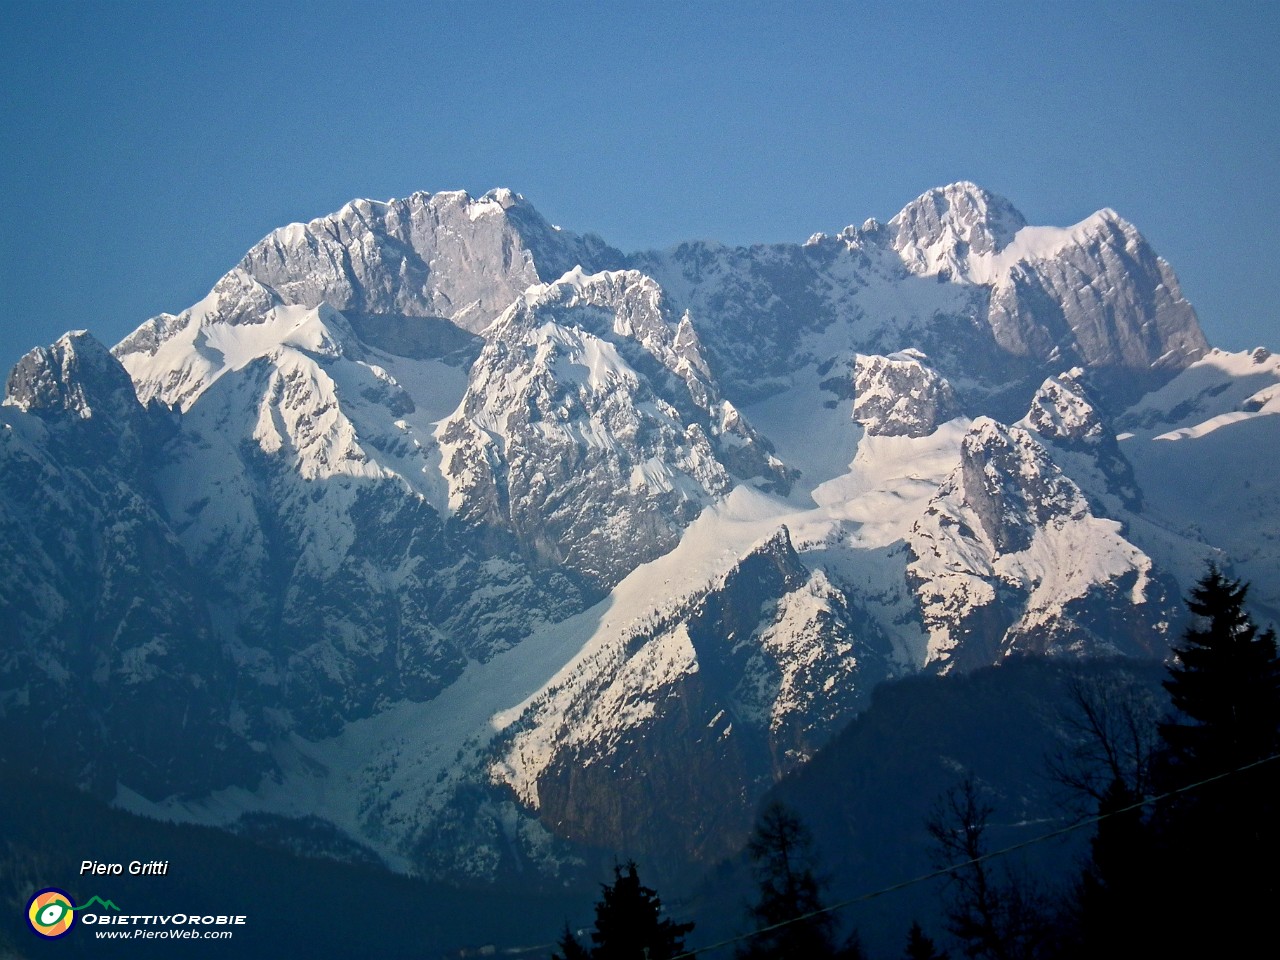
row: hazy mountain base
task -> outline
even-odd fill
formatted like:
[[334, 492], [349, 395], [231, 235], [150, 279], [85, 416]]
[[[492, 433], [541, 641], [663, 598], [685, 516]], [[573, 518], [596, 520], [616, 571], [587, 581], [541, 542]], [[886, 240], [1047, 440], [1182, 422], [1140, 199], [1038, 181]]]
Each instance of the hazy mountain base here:
[[[174, 951], [197, 957], [362, 957], [411, 958], [457, 956], [461, 950], [496, 945], [509, 955], [544, 957], [567, 917], [586, 913], [596, 888], [593, 882], [541, 887], [523, 882], [470, 888], [420, 881], [373, 866], [302, 856], [289, 850], [298, 840], [298, 825], [282, 824], [274, 836], [270, 824], [259, 821], [252, 840], [207, 827], [160, 822], [116, 810], [68, 785], [5, 769], [0, 771], [0, 951], [23, 957], [47, 956], [50, 948], [29, 929], [24, 908], [35, 890], [51, 886], [64, 890], [81, 906], [94, 896], [112, 900], [125, 914], [234, 914], [248, 918], [229, 941], [184, 940], [179, 947], [166, 940], [131, 941], [116, 955], [171, 955]], [[169, 861], [164, 877], [81, 877], [78, 870], [85, 858], [126, 865], [133, 859]], [[55, 945], [62, 956], [99, 957], [112, 952], [93, 936], [94, 927], [79, 923]]]
[[[828, 904], [869, 894], [932, 872], [938, 866], [925, 823], [943, 794], [970, 774], [995, 812], [989, 824], [988, 850], [995, 850], [1046, 834], [1097, 813], [1093, 805], [1056, 779], [1050, 764], [1081, 744], [1072, 689], [1076, 684], [1125, 689], [1133, 698], [1163, 705], [1167, 699], [1159, 683], [1168, 675], [1160, 663], [1115, 659], [1072, 664], [1030, 656], [958, 677], [916, 676], [883, 684], [873, 693], [870, 706], [809, 762], [771, 788], [761, 805], [778, 800], [793, 810], [812, 831], [828, 882], [823, 897]], [[944, 941], [943, 880], [931, 880], [840, 910], [839, 919], [844, 929], [857, 928], [872, 956], [898, 956], [912, 920], [917, 920], [940, 941]], [[686, 903], [699, 922], [697, 942], [712, 942], [745, 930], [741, 909], [752, 888], [747, 857], [740, 855], [721, 864]], [[1088, 827], [1000, 859], [996, 871], [1008, 869], [1030, 888], [1059, 900], [1075, 882], [1093, 830]]]
[[[541, 944], [530, 956], [546, 956], [564, 921], [584, 927], [610, 863], [629, 859], [630, 849], [580, 851], [585, 866], [571, 881], [544, 882], [529, 874], [469, 888], [421, 882], [374, 868], [290, 853], [303, 843], [349, 859], [367, 856], [316, 824], [304, 838], [295, 823], [256, 820], [250, 839], [210, 828], [164, 823], [116, 811], [67, 786], [6, 771], [0, 784], [0, 822], [8, 824], [0, 854], [0, 934], [21, 950], [28, 941], [21, 909], [35, 888], [60, 885], [76, 898], [109, 897], [131, 912], [190, 909], [247, 913], [250, 924], [236, 933], [235, 952], [282, 956], [445, 956], [491, 943], [502, 950]], [[827, 880], [826, 903], [859, 896], [929, 872], [934, 865], [924, 822], [937, 798], [970, 773], [996, 807], [989, 838], [993, 849], [1052, 831], [1091, 811], [1050, 775], [1047, 759], [1076, 745], [1069, 683], [1125, 684], [1136, 696], [1162, 697], [1160, 664], [1117, 660], [1074, 665], [1028, 657], [959, 677], [913, 677], [880, 685], [864, 713], [766, 795], [790, 806], [814, 833]], [[692, 859], [678, 860], [681, 837], [671, 837], [670, 859], [641, 861], [643, 874], [664, 879], [658, 886], [673, 918], [697, 921], [691, 947], [744, 932], [753, 883], [745, 855], [737, 853], [709, 871]], [[858, 928], [873, 956], [895, 956], [913, 918], [940, 936], [943, 928], [940, 881], [931, 881], [840, 911], [841, 924]], [[1035, 845], [1009, 863], [1043, 891], [1064, 890], [1073, 880], [1091, 832], [1087, 828], [1061, 840]], [[84, 857], [119, 863], [140, 857], [170, 860], [165, 878], [81, 878], [76, 874]], [[63, 941], [69, 956], [99, 955], [83, 926]], [[212, 944], [206, 955], [226, 955], [227, 944]]]

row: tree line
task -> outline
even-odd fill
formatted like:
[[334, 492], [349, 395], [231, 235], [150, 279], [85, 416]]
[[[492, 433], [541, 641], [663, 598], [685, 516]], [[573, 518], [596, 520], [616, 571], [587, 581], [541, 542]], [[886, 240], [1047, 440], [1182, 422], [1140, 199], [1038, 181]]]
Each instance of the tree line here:
[[[1129, 690], [1080, 682], [1071, 690], [1076, 747], [1050, 764], [1054, 776], [1081, 800], [1094, 828], [1087, 859], [1077, 877], [1053, 891], [1011, 869], [988, 848], [987, 823], [995, 811], [981, 784], [969, 777], [940, 799], [926, 824], [939, 874], [947, 877], [939, 921], [952, 949], [974, 960], [1066, 960], [1104, 956], [1245, 956], [1270, 941], [1280, 839], [1280, 662], [1274, 629], [1260, 630], [1246, 610], [1247, 587], [1212, 565], [1186, 601], [1195, 621], [1175, 647], [1163, 685], [1170, 699], [1163, 716]], [[824, 904], [812, 837], [795, 812], [773, 803], [761, 813], [747, 848], [758, 892], [744, 919], [744, 933], [732, 944], [736, 960], [862, 960], [867, 956], [855, 932], [841, 939], [837, 915]], [[604, 886], [588, 944], [566, 927], [553, 960], [669, 960], [694, 956], [686, 941], [694, 925], [666, 917], [658, 894], [641, 883], [634, 862], [615, 868], [614, 882]], [[941, 960], [949, 955], [915, 922], [905, 934], [902, 956], [910, 960]]]

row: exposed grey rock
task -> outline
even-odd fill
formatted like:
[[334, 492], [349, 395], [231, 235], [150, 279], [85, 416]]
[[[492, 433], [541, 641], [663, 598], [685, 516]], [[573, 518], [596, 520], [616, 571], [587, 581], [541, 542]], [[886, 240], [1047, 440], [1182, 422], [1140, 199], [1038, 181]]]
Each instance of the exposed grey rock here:
[[921, 437], [930, 434], [940, 425], [961, 413], [950, 383], [927, 365], [927, 359], [920, 351], [909, 350], [889, 357], [858, 355], [855, 360], [853, 417], [872, 435]]
[[579, 264], [590, 272], [617, 265], [621, 257], [596, 237], [584, 238], [554, 229], [521, 197], [507, 190], [494, 190], [475, 200], [463, 192], [421, 193], [385, 203], [366, 200], [354, 201], [332, 216], [276, 230], [247, 253], [239, 268], [286, 301], [311, 307], [325, 301], [343, 311], [369, 316], [443, 317], [465, 330], [479, 333], [532, 283], [550, 282]]
[[980, 418], [962, 441], [960, 464], [939, 490], [907, 538], [913, 557], [907, 568], [907, 580], [918, 597], [923, 623], [930, 636], [928, 660], [940, 669], [967, 669], [998, 662], [1014, 653], [1153, 656], [1162, 652], [1171, 622], [1176, 619], [1176, 589], [1144, 554], [1121, 536], [1119, 524], [1094, 514], [1080, 488], [1058, 468], [1046, 450], [1027, 431]]
[[970, 280], [969, 255], [995, 254], [1003, 250], [1026, 223], [1021, 214], [1006, 200], [968, 182], [961, 182], [930, 190], [911, 202], [886, 225], [892, 246], [910, 272], [919, 275]]
[[1013, 354], [1031, 356], [1063, 366], [1081, 365], [1094, 370], [1101, 383], [1120, 398], [1132, 400], [1201, 357], [1209, 349], [1191, 305], [1182, 297], [1174, 271], [1158, 257], [1133, 226], [1110, 210], [1103, 210], [1074, 229], [1073, 241], [1052, 257], [1018, 264], [992, 295], [991, 322], [999, 345]]
[[491, 327], [487, 344], [472, 369], [466, 396], [441, 433], [457, 516], [469, 524], [509, 530], [530, 554], [544, 563], [567, 566], [603, 586], [610, 586], [638, 564], [666, 552], [677, 543], [681, 529], [733, 483], [722, 457], [744, 478], [759, 477], [769, 483], [785, 483], [788, 476], [733, 408], [719, 401], [688, 319], [671, 316], [654, 281], [634, 272], [593, 275], [572, 274], [560, 283], [529, 293]]
[[233, 668], [215, 641], [198, 576], [173, 533], [146, 466], [171, 428], [167, 420], [153, 418], [138, 403], [127, 375], [101, 344], [80, 332], [26, 355], [9, 377], [6, 404], [0, 410], [0, 551], [7, 558], [0, 579], [0, 620], [6, 625], [0, 649], [0, 735], [6, 740], [6, 758], [111, 796], [120, 782], [158, 799], [175, 792], [197, 792], [254, 779], [271, 764], [261, 739], [264, 728], [239, 714]]
[[[12, 559], [0, 584], [0, 613], [19, 638], [0, 649], [0, 727], [40, 751], [65, 739], [64, 773], [109, 789], [118, 781], [149, 796], [254, 784], [293, 748], [313, 787], [332, 735], [445, 709], [478, 671], [522, 664], [534, 678], [559, 675], [536, 642], [564, 636], [587, 643], [581, 672], [526, 689], [494, 711], [529, 711], [487, 755], [495, 712], [431, 788], [409, 760], [435, 733], [424, 726], [378, 742], [358, 789], [361, 839], [409, 858], [418, 869], [480, 878], [528, 864], [558, 870], [577, 842], [631, 844], [658, 857], [719, 856], [747, 829], [760, 789], [810, 756], [857, 709], [873, 683], [897, 669], [965, 669], [1016, 654], [1161, 653], [1177, 588], [1127, 536], [1143, 504], [1108, 418], [1117, 398], [1188, 365], [1204, 341], [1169, 269], [1130, 226], [1106, 210], [1069, 230], [1031, 229], [1008, 203], [968, 183], [928, 191], [892, 219], [793, 244], [731, 249], [701, 242], [622, 259], [600, 241], [556, 230], [513, 193], [417, 195], [388, 203], [356, 201], [329, 217], [272, 232], [191, 309], [150, 319], [110, 354], [81, 334], [28, 354], [10, 377], [0, 425], [0, 543]], [[593, 610], [602, 593], [673, 548], [714, 551], [704, 532], [750, 529], [794, 509], [798, 520], [743, 555], [725, 552], [708, 580], [611, 634], [605, 610], [659, 568], [645, 570]], [[1267, 411], [1276, 378], [1265, 358], [1185, 387], [1189, 432], [1228, 389], [1238, 417]], [[750, 421], [757, 414], [792, 455], [827, 472], [809, 479], [818, 508], [734, 486], [786, 495], [795, 474]], [[519, 759], [501, 750], [534, 732], [524, 757], [534, 786], [498, 775]], [[1024, 412], [1023, 430], [979, 416], [963, 440], [961, 414]], [[846, 432], [824, 453], [816, 425]], [[1163, 403], [1152, 424], [1178, 414]]]
[[1107, 506], [1101, 502], [1110, 497], [1112, 510], [1124, 509], [1141, 511], [1142, 500], [1131, 465], [1120, 449], [1114, 430], [1086, 389], [1084, 369], [1077, 367], [1057, 376], [1047, 379], [1037, 392], [1027, 415], [1019, 425], [1032, 430], [1070, 460], [1069, 471], [1093, 501], [1107, 511]]
[[[537, 776], [539, 814], [563, 837], [594, 846], [619, 842], [659, 864], [673, 858], [712, 862], [736, 848], [749, 833], [757, 799], [775, 780], [805, 761], [852, 716], [872, 688], [890, 672], [887, 643], [846, 594], [822, 573], [806, 569], [784, 526], [755, 547], [706, 592], [643, 627], [615, 651], [601, 653], [611, 668], [594, 670], [549, 696], [567, 701], [551, 714], [536, 700], [500, 747], [514, 755], [522, 751], [523, 735], [544, 742], [539, 722], [572, 726], [573, 736], [550, 737], [563, 745]], [[617, 713], [637, 718], [620, 728], [611, 718]]]
[[629, 262], [659, 281], [678, 309], [688, 309], [698, 325], [712, 371], [728, 397], [743, 405], [785, 388], [796, 369], [828, 359], [833, 344], [840, 344], [846, 359], [857, 353], [886, 355], [912, 348], [925, 350], [937, 371], [963, 389], [962, 403], [973, 412], [1005, 415], [1005, 395], [1013, 383], [1025, 384], [1012, 403], [1020, 410], [1043, 377], [1077, 364], [1097, 370], [1100, 390], [1126, 403], [1192, 363], [1207, 347], [1192, 308], [1182, 297], [1174, 274], [1133, 227], [1106, 209], [1065, 232], [1049, 247], [1014, 243], [1026, 221], [1007, 201], [966, 182], [925, 192], [885, 225], [872, 221], [834, 236], [816, 235], [806, 243], [732, 248], [706, 243], [687, 243], [667, 251], [636, 254]]
[[1055, 468], [1028, 433], [999, 427], [990, 421], [980, 421], [961, 446], [960, 487], [964, 503], [972, 509], [993, 548], [1000, 553], [1012, 553], [1027, 549], [1035, 533], [1051, 521], [1078, 519], [1084, 516], [1086, 506], [1074, 484]]

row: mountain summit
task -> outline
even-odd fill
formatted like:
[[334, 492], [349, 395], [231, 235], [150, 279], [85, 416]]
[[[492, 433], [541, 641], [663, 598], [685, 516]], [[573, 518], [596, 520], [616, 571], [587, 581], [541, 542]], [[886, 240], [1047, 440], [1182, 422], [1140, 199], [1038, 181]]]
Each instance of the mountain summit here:
[[556, 229], [511, 190], [354, 201], [329, 216], [272, 231], [192, 307], [149, 319], [110, 352], [81, 332], [30, 352], [11, 373], [0, 415], [0, 544], [13, 561], [0, 576], [0, 615], [15, 628], [0, 654], [0, 731], [30, 762], [143, 812], [236, 828], [267, 817], [285, 833], [324, 827], [408, 872], [489, 880], [519, 869], [554, 876], [594, 849], [715, 861], [745, 837], [755, 802], [774, 780], [803, 764], [893, 675], [961, 672], [1016, 656], [1163, 655], [1181, 617], [1178, 599], [1211, 555], [1251, 579], [1264, 614], [1280, 610], [1279, 489], [1257, 452], [1276, 448], [1280, 363], [1266, 351], [1237, 356], [1210, 351], [1172, 270], [1129, 223], [1105, 209], [1068, 228], [1032, 226], [1006, 201], [967, 182], [927, 191], [890, 220], [790, 244], [731, 248], [702, 241], [624, 255], [597, 237]]
[[989, 262], [1009, 246], [1026, 223], [1021, 214], [1005, 199], [995, 195], [970, 182], [958, 182], [928, 191], [910, 203], [888, 222], [888, 227], [894, 248], [912, 273], [924, 276], [935, 276], [945, 271], [949, 276], [971, 280], [971, 264]]

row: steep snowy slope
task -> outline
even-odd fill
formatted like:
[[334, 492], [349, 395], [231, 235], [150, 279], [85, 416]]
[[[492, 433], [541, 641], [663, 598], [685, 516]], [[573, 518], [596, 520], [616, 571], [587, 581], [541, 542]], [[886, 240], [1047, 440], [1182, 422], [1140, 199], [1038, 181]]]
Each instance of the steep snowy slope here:
[[[1260, 619], [1280, 619], [1280, 472], [1275, 465], [1280, 445], [1280, 359], [1264, 348], [1232, 354], [1214, 350], [1159, 390], [1148, 395], [1118, 418], [1123, 452], [1133, 464], [1136, 480], [1144, 493], [1144, 513], [1163, 530], [1200, 544], [1199, 555], [1210, 555], [1253, 584], [1249, 597]], [[1190, 580], [1179, 570], [1183, 584]]]
[[[110, 354], [78, 335], [27, 356], [11, 376], [3, 416], [0, 535], [13, 560], [0, 579], [0, 603], [20, 634], [0, 650], [0, 721], [17, 742], [50, 714], [49, 737], [75, 736], [62, 770], [140, 809], [232, 826], [243, 812], [326, 819], [401, 869], [485, 879], [516, 868], [555, 874], [595, 850], [709, 861], [735, 847], [767, 785], [806, 759], [860, 708], [879, 679], [920, 670], [957, 672], [1023, 655], [1161, 654], [1178, 627], [1178, 597], [1212, 555], [1255, 580], [1254, 598], [1277, 610], [1277, 488], [1263, 452], [1275, 448], [1280, 370], [1271, 356], [1210, 354], [1174, 276], [1131, 225], [1105, 209], [1070, 228], [1030, 227], [1007, 201], [965, 182], [928, 191], [893, 218], [801, 243], [732, 249], [702, 242], [624, 258], [598, 240], [555, 229], [510, 191], [353, 202], [331, 216], [273, 231], [191, 309], [147, 321]], [[163, 702], [158, 729], [130, 738], [150, 704]], [[215, 745], [215, 761], [193, 770], [190, 745]]]

